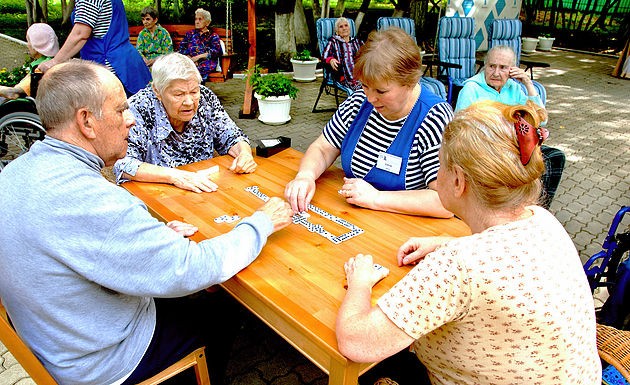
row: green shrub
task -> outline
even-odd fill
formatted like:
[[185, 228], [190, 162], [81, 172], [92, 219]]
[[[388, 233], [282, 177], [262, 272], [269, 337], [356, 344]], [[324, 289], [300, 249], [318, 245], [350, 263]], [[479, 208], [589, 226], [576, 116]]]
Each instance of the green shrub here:
[[30, 62], [29, 58], [22, 67], [17, 67], [10, 70], [4, 68], [0, 69], [0, 85], [12, 87], [21, 81], [28, 73], [28, 65]]
[[295, 99], [299, 90], [292, 82], [290, 78], [280, 73], [276, 73], [265, 75], [260, 74], [261, 67], [257, 64], [252, 70], [247, 73], [248, 78], [254, 92], [260, 95], [264, 98], [272, 96], [281, 96], [288, 95], [290, 98]]

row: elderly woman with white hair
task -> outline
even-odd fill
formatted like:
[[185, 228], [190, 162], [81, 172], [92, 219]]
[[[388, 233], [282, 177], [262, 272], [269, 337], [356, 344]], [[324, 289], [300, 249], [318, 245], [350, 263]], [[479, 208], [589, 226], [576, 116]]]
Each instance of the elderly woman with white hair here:
[[349, 21], [344, 17], [338, 17], [335, 22], [335, 30], [336, 34], [329, 38], [328, 43], [323, 53], [323, 59], [327, 65], [329, 65], [340, 82], [350, 89], [357, 89], [361, 87], [360, 82], [353, 77], [353, 70], [356, 57], [360, 48], [365, 42], [355, 37], [351, 37], [351, 31]]
[[202, 8], [195, 10], [195, 29], [188, 31], [179, 46], [180, 53], [189, 57], [195, 62], [204, 82], [206, 81], [210, 73], [216, 71], [223, 52], [220, 38], [217, 34], [210, 31], [209, 27], [212, 20], [210, 12]]
[[209, 192], [217, 190], [217, 186], [208, 178], [208, 174], [183, 171], [174, 167], [206, 159], [213, 158], [215, 151], [221, 155], [229, 154], [235, 158], [229, 170], [238, 173], [251, 173], [258, 167], [254, 160], [248, 138], [228, 115], [213, 92], [201, 84], [201, 77], [195, 65], [191, 59], [179, 53], [171, 53], [157, 59], [152, 67], [153, 83], [132, 96], [128, 101], [130, 109], [137, 123], [130, 129], [126, 157], [116, 162], [113, 171], [118, 183], [133, 180], [173, 184], [180, 188], [197, 192]]

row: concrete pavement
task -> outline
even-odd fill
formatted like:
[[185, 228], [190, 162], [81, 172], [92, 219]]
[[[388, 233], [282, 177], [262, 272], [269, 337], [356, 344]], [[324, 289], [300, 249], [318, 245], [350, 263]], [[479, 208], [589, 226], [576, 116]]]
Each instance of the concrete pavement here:
[[[582, 53], [555, 50], [548, 53], [531, 54], [530, 59], [551, 63], [549, 69], [535, 69], [535, 78], [546, 87], [548, 95], [549, 128], [551, 135], [547, 143], [564, 151], [568, 157], [561, 183], [550, 209], [565, 227], [572, 238], [583, 261], [599, 250], [615, 213], [623, 205], [630, 205], [630, 81], [609, 76], [616, 62], [615, 58]], [[248, 315], [233, 351], [228, 376], [232, 385], [303, 385], [322, 385], [327, 383], [327, 376], [258, 320]], [[252, 139], [282, 136], [292, 137], [293, 148], [304, 151], [319, 134], [332, 113], [310, 113], [321, 82], [299, 83], [300, 93], [291, 110], [292, 121], [282, 126], [267, 126], [255, 119], [238, 119], [239, 111], [243, 102], [244, 80], [232, 79], [224, 84], [209, 84], [221, 100], [227, 111]], [[0, 385], [24, 385], [33, 383], [5, 347], [0, 344]], [[334, 107], [334, 97], [324, 95], [319, 107]], [[630, 218], [625, 218], [623, 229], [630, 223]]]

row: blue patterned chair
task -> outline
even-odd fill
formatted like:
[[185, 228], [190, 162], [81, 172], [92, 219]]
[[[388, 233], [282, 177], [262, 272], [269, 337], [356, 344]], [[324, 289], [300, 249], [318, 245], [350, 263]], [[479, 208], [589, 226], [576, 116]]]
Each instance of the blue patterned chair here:
[[446, 101], [447, 99], [447, 93], [444, 84], [438, 80], [434, 78], [428, 77], [421, 77], [419, 83], [426, 86], [430, 90], [442, 99]]
[[476, 74], [476, 43], [474, 33], [475, 24], [473, 18], [465, 17], [443, 17], [439, 20], [438, 27], [438, 61], [431, 63], [437, 66], [437, 78], [447, 85], [447, 101], [453, 105], [457, 93], [462, 86], [465, 80]]
[[415, 29], [415, 21], [409, 18], [395, 17], [380, 17], [377, 21], [377, 31], [385, 30], [390, 27], [397, 27], [402, 29], [410, 35], [414, 40], [417, 44]]
[[[323, 92], [329, 95], [334, 95], [335, 97], [336, 105], [339, 106], [341, 93], [344, 93], [348, 96], [354, 92], [351, 88], [346, 87], [335, 79], [332, 72], [329, 67], [323, 64], [323, 78], [317, 98], [313, 107], [312, 112], [316, 112], [329, 111], [325, 109], [317, 110], [317, 105]], [[336, 18], [319, 18], [316, 23], [316, 31], [320, 57], [322, 59], [324, 51], [328, 43], [329, 38], [336, 34], [335, 27]], [[347, 19], [351, 30], [351, 38], [356, 35], [356, 29], [354, 20], [350, 19]]]
[[516, 19], [495, 19], [488, 27], [488, 47], [489, 49], [495, 46], [503, 45], [510, 46], [514, 51], [516, 55], [516, 64], [526, 66], [525, 71], [530, 71], [530, 75], [533, 80], [533, 67], [545, 68], [550, 67], [549, 63], [539, 62], [527, 60], [522, 60], [521, 55], [521, 46], [522, 24], [520, 20]]

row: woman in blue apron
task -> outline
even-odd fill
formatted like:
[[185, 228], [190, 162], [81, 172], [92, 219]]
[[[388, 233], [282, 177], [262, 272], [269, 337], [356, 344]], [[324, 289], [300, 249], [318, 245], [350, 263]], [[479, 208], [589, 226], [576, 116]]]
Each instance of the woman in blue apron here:
[[362, 89], [351, 96], [342, 104], [325, 127], [322, 134], [307, 150], [295, 179], [286, 186], [285, 195], [295, 212], [306, 211], [315, 192], [315, 181], [341, 154], [341, 163], [346, 176], [338, 193], [349, 203], [370, 209], [446, 218], [453, 216], [442, 205], [435, 190], [439, 165], [438, 154], [444, 128], [452, 118], [453, 114], [451, 106], [418, 83], [422, 73], [420, 52], [413, 39], [398, 27], [371, 33], [355, 64], [354, 75], [362, 84]]
[[99, 7], [91, 0], [76, 0], [75, 7], [72, 17], [74, 26], [63, 46], [53, 60], [42, 64], [39, 68], [44, 71], [56, 64], [66, 61], [79, 52], [82, 59], [93, 61], [107, 66], [121, 81], [128, 96], [132, 95], [149, 83], [151, 79], [151, 75], [142, 58], [129, 41], [128, 25], [122, 0], [107, 0]]

